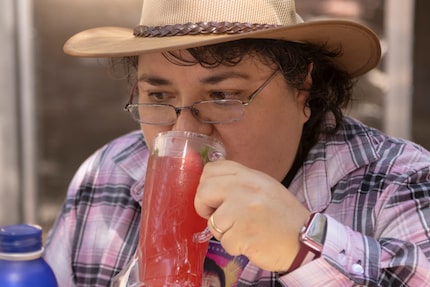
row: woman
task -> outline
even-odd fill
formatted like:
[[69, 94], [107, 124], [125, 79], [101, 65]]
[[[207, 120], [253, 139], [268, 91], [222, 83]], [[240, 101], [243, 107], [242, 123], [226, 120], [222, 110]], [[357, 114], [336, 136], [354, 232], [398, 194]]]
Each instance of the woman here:
[[[342, 108], [349, 103], [353, 78], [370, 70], [378, 63], [380, 52], [379, 42], [371, 31], [361, 25], [346, 21], [324, 21], [303, 23], [295, 12], [293, 0], [232, 1], [170, 0], [144, 0], [140, 24], [132, 36], [127, 28], [97, 28], [77, 34], [66, 43], [65, 52], [77, 56], [132, 57], [137, 60], [137, 92], [133, 88], [127, 108], [140, 123], [141, 131], [126, 135], [106, 145], [84, 163], [72, 181], [63, 210], [50, 233], [44, 258], [53, 266], [61, 286], [107, 286], [116, 274], [122, 270], [135, 252], [138, 239], [141, 195], [144, 183], [146, 163], [153, 138], [163, 130], [183, 130], [203, 133], [222, 140], [226, 148], [226, 159], [205, 165], [195, 199], [195, 207], [200, 216], [208, 219], [208, 226], [216, 240], [211, 240], [207, 257], [213, 258], [213, 249], [234, 256], [241, 269], [232, 285], [245, 286], [424, 286], [430, 277], [429, 203], [429, 172], [430, 154], [415, 144], [390, 137], [342, 115]], [[219, 105], [227, 100], [231, 105], [223, 105], [223, 116], [208, 112], [207, 105]], [[151, 117], [155, 105], [163, 107], [157, 118]], [[135, 101], [145, 108], [136, 112]]]

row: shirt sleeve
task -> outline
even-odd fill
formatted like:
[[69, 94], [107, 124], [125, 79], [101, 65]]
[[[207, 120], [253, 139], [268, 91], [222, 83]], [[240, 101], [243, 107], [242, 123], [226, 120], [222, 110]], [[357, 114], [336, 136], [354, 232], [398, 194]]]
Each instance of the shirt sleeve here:
[[[321, 257], [280, 278], [281, 282], [288, 286], [427, 286], [430, 281], [430, 266], [428, 257], [430, 257], [430, 240], [429, 236], [430, 216], [430, 184], [427, 179], [429, 172], [428, 168], [420, 171], [411, 171], [409, 175], [404, 175], [399, 179], [385, 188], [374, 208], [373, 217], [367, 225], [374, 227], [367, 230], [356, 231], [347, 224], [342, 223], [330, 216], [327, 216], [327, 230], [325, 243]], [[351, 226], [358, 225], [359, 220], [351, 218]]]
[[128, 262], [134, 254], [137, 245], [140, 216], [140, 206], [131, 193], [134, 185], [136, 193], [142, 190], [142, 185], [135, 180], [142, 177], [146, 170], [147, 150], [142, 140], [141, 132], [134, 132], [114, 140], [98, 150], [85, 161], [76, 172], [69, 186], [67, 196], [61, 211], [48, 236], [45, 246], [44, 258], [53, 269], [60, 287], [79, 286], [109, 286], [111, 280]]
[[44, 258], [53, 270], [59, 286], [64, 287], [75, 287], [73, 275], [71, 265], [71, 246], [72, 241], [71, 234], [73, 234], [73, 230], [72, 230], [76, 223], [71, 214], [66, 214], [63, 207], [63, 210], [50, 231], [48, 237], [45, 248]]
[[56, 219], [53, 226], [49, 232], [47, 238], [43, 257], [53, 270], [59, 286], [64, 287], [73, 287], [77, 286], [76, 282], [75, 273], [72, 267], [73, 257], [73, 245], [75, 241], [76, 233], [76, 227], [78, 226], [76, 208], [77, 201], [76, 197], [79, 189], [84, 183], [88, 181], [88, 178], [93, 176], [93, 170], [95, 165], [97, 167], [100, 151], [95, 153], [83, 162], [75, 174], [69, 185], [65, 201], [59, 214]]

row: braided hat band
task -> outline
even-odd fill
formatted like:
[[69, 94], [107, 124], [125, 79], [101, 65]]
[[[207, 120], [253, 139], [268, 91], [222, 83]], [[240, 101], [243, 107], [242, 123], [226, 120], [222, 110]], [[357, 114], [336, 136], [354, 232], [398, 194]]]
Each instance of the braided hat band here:
[[158, 26], [148, 26], [140, 25], [134, 28], [133, 34], [138, 37], [159, 37], [180, 36], [187, 35], [210, 34], [238, 34], [267, 29], [280, 27], [279, 25], [269, 24], [257, 24], [233, 22], [199, 22], [197, 23], [192, 23]]

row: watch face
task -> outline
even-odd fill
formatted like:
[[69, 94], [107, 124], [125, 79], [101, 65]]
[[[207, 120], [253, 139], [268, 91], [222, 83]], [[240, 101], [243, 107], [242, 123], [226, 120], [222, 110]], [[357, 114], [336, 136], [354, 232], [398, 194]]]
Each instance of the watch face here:
[[327, 219], [324, 214], [317, 213], [313, 213], [309, 218], [306, 223], [302, 228], [300, 232], [300, 249], [288, 271], [289, 272], [293, 271], [300, 266], [315, 259], [320, 257], [323, 249], [323, 245], [325, 240], [326, 228], [326, 223]]
[[312, 220], [312, 221], [309, 226], [307, 232], [306, 232], [308, 237], [312, 239], [312, 240], [321, 244], [323, 244], [325, 239], [326, 227], [326, 220], [325, 216], [320, 214], [316, 214]]

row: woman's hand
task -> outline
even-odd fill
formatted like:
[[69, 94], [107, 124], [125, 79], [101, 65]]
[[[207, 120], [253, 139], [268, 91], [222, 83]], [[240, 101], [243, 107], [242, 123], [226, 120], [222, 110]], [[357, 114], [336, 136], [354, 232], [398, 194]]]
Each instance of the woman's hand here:
[[226, 251], [233, 256], [242, 254], [259, 267], [269, 271], [284, 271], [288, 269], [299, 250], [299, 232], [310, 213], [281, 183], [266, 174], [246, 167], [238, 163], [227, 160], [206, 163], [195, 198], [195, 205], [198, 215], [208, 219], [212, 217], [208, 222], [208, 227], [215, 237], [219, 240]]

